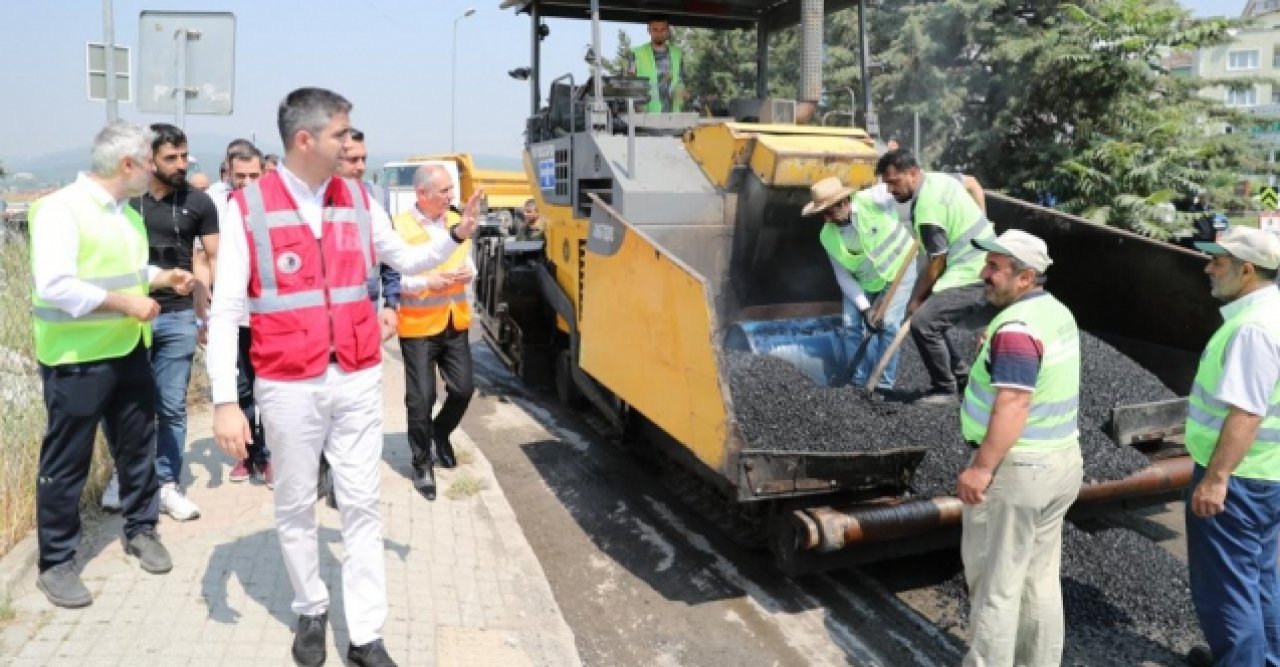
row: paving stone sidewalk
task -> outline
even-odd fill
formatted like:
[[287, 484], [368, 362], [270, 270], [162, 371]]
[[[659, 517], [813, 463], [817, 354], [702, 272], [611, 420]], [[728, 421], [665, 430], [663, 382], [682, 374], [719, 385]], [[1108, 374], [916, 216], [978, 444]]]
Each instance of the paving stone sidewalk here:
[[[94, 528], [82, 547], [83, 577], [95, 598], [92, 606], [79, 610], [56, 609], [34, 588], [35, 570], [29, 571], [13, 595], [14, 620], [0, 625], [0, 664], [16, 667], [138, 665], [287, 665], [295, 617], [290, 608], [292, 593], [274, 530], [271, 491], [258, 483], [228, 483], [231, 462], [211, 441], [211, 411], [190, 415], [187, 463], [190, 472], [189, 495], [203, 510], [200, 519], [182, 524], [162, 515], [159, 531], [174, 558], [175, 569], [167, 575], [148, 575], [122, 552], [119, 516], [112, 516]], [[464, 433], [455, 434], [455, 445], [466, 462], [453, 471], [437, 471], [441, 496], [432, 504], [416, 494], [407, 476], [411, 465], [405, 431], [402, 365], [388, 354], [385, 370], [386, 438], [382, 479], [382, 509], [385, 529], [389, 617], [383, 633], [390, 653], [403, 666], [580, 665], [573, 634], [562, 616], [542, 568], [524, 536], [487, 460]], [[338, 512], [322, 505], [317, 510], [320, 521], [321, 572], [331, 595], [328, 665], [344, 664], [347, 640], [340, 577], [342, 550]], [[448, 490], [480, 486], [484, 489], [450, 499]]]

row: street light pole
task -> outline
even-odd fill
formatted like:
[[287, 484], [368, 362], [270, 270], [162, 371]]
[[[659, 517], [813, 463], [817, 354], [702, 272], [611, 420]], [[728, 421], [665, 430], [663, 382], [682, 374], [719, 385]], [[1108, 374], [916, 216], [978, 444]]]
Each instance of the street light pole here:
[[112, 0], [103, 0], [102, 4], [103, 18], [105, 73], [106, 80], [105, 101], [107, 122], [111, 123], [118, 119], [118, 99], [116, 93], [115, 50], [114, 29], [114, 16]]
[[453, 22], [451, 66], [451, 109], [450, 118], [451, 122], [450, 137], [450, 152], [456, 152], [456, 62], [457, 34], [458, 22], [475, 14], [475, 8], [467, 8], [463, 14], [455, 18]]

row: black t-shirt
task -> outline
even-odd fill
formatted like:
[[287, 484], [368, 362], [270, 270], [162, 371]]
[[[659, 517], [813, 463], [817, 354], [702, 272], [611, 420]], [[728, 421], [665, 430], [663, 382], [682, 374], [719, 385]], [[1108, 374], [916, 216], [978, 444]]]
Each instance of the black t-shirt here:
[[[185, 186], [157, 201], [150, 192], [130, 200], [129, 204], [141, 214], [147, 229], [150, 263], [162, 269], [179, 268], [189, 271], [193, 268], [193, 248], [196, 237], [219, 233], [217, 210], [211, 198], [203, 192]], [[192, 296], [180, 296], [167, 288], [153, 293], [163, 312], [179, 311], [193, 308]]]

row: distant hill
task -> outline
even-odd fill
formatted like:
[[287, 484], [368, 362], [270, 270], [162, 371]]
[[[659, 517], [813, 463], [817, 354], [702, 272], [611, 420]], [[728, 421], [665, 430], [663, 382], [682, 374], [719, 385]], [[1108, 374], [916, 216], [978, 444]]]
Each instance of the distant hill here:
[[[88, 168], [89, 160], [89, 147], [68, 150], [25, 159], [10, 159], [0, 155], [5, 171], [11, 175], [9, 179], [0, 179], [0, 186], [15, 185], [24, 188], [61, 185], [73, 181], [77, 173]], [[200, 171], [215, 177], [225, 146], [234, 138], [208, 135], [193, 135], [189, 138], [191, 151], [200, 166]], [[503, 170], [522, 170], [522, 163], [519, 155], [505, 156], [477, 154], [472, 156], [478, 167]], [[409, 154], [401, 155], [374, 152], [369, 159], [370, 170], [379, 170], [384, 163], [403, 160]], [[263, 143], [258, 147], [266, 153], [282, 153], [280, 145]], [[32, 178], [18, 182], [12, 176], [18, 174], [30, 174]]]

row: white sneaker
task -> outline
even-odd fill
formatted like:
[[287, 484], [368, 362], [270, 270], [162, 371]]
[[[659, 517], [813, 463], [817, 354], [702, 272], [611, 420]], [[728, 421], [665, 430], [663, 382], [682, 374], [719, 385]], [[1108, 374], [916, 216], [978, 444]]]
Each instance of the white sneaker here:
[[200, 511], [197, 505], [185, 496], [182, 491], [176, 484], [170, 483], [163, 485], [160, 490], [160, 510], [178, 521], [185, 521], [195, 519], [200, 516]]
[[101, 500], [102, 509], [113, 512], [117, 512], [121, 510], [121, 504], [119, 494], [119, 487], [118, 478], [113, 471], [109, 479], [108, 486], [104, 489]]

